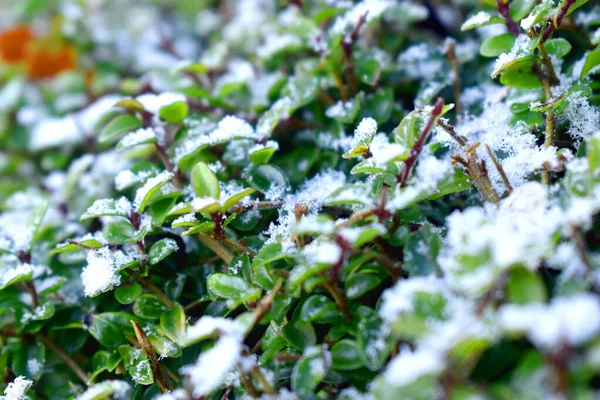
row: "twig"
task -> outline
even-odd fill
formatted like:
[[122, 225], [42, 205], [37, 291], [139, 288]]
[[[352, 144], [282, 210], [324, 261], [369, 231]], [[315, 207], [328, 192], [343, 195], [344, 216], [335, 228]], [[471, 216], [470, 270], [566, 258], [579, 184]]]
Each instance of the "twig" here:
[[146, 355], [150, 362], [152, 369], [154, 378], [162, 394], [172, 391], [173, 387], [170, 379], [162, 364], [159, 362], [155, 352], [151, 344], [140, 325], [135, 321], [131, 320], [131, 321], [138, 343]]
[[44, 346], [48, 348], [60, 358], [71, 370], [85, 385], [89, 386], [89, 377], [87, 373], [80, 367], [72, 357], [67, 354], [64, 350], [48, 337], [44, 334], [40, 334], [39, 337]]
[[[547, 148], [553, 145], [554, 139], [554, 130], [555, 120], [554, 111], [551, 106], [546, 113], [545, 132], [545, 137], [544, 146]], [[547, 103], [551, 102], [552, 94], [550, 88], [550, 84], [549, 79], [540, 69], [538, 65], [535, 62], [532, 67], [533, 71], [541, 82], [544, 88]], [[542, 174], [542, 183], [547, 186], [551, 185], [550, 184], [550, 172], [545, 170]]]
[[449, 39], [446, 41], [447, 47], [447, 53], [446, 53], [452, 69], [454, 77], [453, 86], [455, 110], [457, 118], [460, 118], [462, 110], [460, 97], [461, 95], [461, 86], [460, 71], [458, 61], [456, 55], [456, 41], [453, 39]]
[[71, 239], [67, 239], [67, 243], [77, 246], [83, 249], [92, 251], [94, 250], [98, 250], [98, 248]]
[[513, 189], [513, 188], [502, 166], [497, 159], [493, 153], [489, 145], [485, 144], [486, 149], [499, 174], [500, 174], [502, 180], [509, 193], [512, 193]]
[[352, 50], [360, 35], [360, 31], [366, 22], [368, 11], [360, 17], [353, 31], [350, 36], [342, 38], [341, 46], [344, 52], [346, 64], [345, 65], [345, 74], [347, 79], [355, 92], [358, 91], [359, 81], [356, 76], [354, 64], [352, 57]]
[[30, 294], [32, 301], [32, 305], [34, 310], [38, 307], [39, 303], [39, 301], [36, 289], [34, 284], [32, 280], [29, 280], [25, 282], [27, 289]]
[[349, 311], [348, 306], [347, 300], [345, 294], [332, 282], [328, 279], [321, 285], [330, 293], [333, 298], [336, 305], [341, 312], [344, 317], [348, 322], [352, 321], [352, 317]]
[[218, 256], [227, 264], [231, 262], [235, 256], [225, 247], [220, 242], [209, 236], [200, 233], [197, 237], [201, 242], [211, 250]]
[[[548, 40], [553, 33], [561, 24], [563, 19], [566, 15], [569, 9], [575, 2], [575, 0], [566, 0], [562, 7], [553, 18], [550, 19], [550, 24], [545, 30], [542, 38], [542, 42]], [[556, 21], [556, 23], [553, 22]]]
[[276, 394], [277, 392], [268, 381], [258, 366], [254, 366], [252, 369], [252, 374], [260, 383], [264, 390], [267, 394], [272, 395]]
[[265, 201], [261, 202], [248, 203], [244, 204], [239, 203], [236, 205], [229, 208], [226, 212], [226, 214], [231, 214], [235, 213], [237, 214], [241, 214], [250, 210], [257, 209], [274, 209], [282, 207], [286, 203], [283, 201]]
[[509, 0], [497, 0], [498, 11], [502, 17], [506, 19], [506, 24], [511, 34], [512, 34], [516, 37], [519, 36], [519, 25], [514, 21], [510, 15]]
[[126, 269], [127, 273], [133, 277], [139, 284], [151, 292], [164, 304], [170, 309], [174, 307], [175, 304], [168, 297], [168, 296], [157, 287], [150, 281], [146, 279], [141, 276], [136, 272], [131, 269]]
[[240, 252], [245, 253], [252, 257], [256, 256], [256, 252], [243, 244], [235, 241], [227, 237], [224, 237], [220, 239], [221, 242], [226, 244], [231, 247]]
[[408, 159], [405, 161], [403, 170], [397, 175], [397, 180], [401, 187], [406, 186], [411, 171], [414, 166], [419, 155], [423, 149], [423, 147], [437, 119], [441, 114], [443, 109], [444, 101], [440, 96], [437, 100], [431, 112], [431, 115], [425, 127], [411, 149]]
[[371, 216], [375, 214], [375, 210], [373, 209], [367, 209], [369, 210], [364, 210], [359, 212], [355, 212], [350, 218], [337, 224], [336, 227], [339, 228], [350, 226], [354, 224], [356, 222], [362, 220]]
[[283, 284], [283, 279], [279, 278], [276, 283], [272, 290], [259, 302], [255, 310], [254, 324], [258, 323], [269, 311], [271, 309], [274, 298], [281, 289]]

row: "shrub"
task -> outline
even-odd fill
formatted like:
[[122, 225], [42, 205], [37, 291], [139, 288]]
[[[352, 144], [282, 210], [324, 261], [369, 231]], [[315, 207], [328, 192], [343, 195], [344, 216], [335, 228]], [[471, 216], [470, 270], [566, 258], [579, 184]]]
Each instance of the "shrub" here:
[[7, 27], [0, 37], [2, 88], [0, 92], [0, 366], [6, 399], [219, 399], [250, 398], [431, 399], [596, 398], [600, 368], [600, 235], [600, 119], [598, 74], [600, 62], [600, 6], [584, 0], [391, 1], [291, 0], [52, 2], [26, 0], [2, 10]]

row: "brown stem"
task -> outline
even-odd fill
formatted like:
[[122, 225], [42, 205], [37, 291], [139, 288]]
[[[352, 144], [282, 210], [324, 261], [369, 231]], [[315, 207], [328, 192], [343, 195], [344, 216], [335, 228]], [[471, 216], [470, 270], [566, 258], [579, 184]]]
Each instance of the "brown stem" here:
[[268, 381], [258, 366], [254, 366], [252, 369], [252, 374], [260, 383], [264, 390], [267, 394], [272, 395], [276, 394], [277, 392]]
[[39, 337], [44, 346], [48, 348], [60, 358], [71, 370], [84, 384], [89, 386], [89, 377], [85, 371], [78, 365], [74, 359], [67, 354], [64, 350], [48, 337], [44, 334], [40, 334]]
[[352, 321], [352, 317], [349, 312], [347, 300], [345, 294], [332, 282], [328, 279], [322, 284], [322, 285], [332, 296], [336, 305], [346, 320], [348, 322]]
[[162, 364], [158, 360], [157, 356], [151, 344], [140, 325], [135, 321], [131, 320], [131, 321], [138, 343], [146, 355], [150, 362], [152, 369], [154, 378], [162, 394], [172, 391], [173, 389], [172, 383]]
[[[555, 120], [554, 111], [551, 106], [546, 113], [545, 133], [545, 137], [544, 146], [547, 148], [553, 145], [554, 139], [554, 130]], [[546, 102], [550, 102], [552, 97], [549, 78], [541, 71], [537, 64], [534, 63], [532, 67], [533, 71], [538, 77], [542, 84], [543, 85], [546, 97]], [[545, 170], [542, 174], [542, 183], [547, 186], [549, 186], [551, 182], [550, 177], [550, 172]]]
[[256, 252], [243, 244], [226, 237], [224, 237], [218, 240], [225, 244], [226, 244], [231, 247], [240, 252], [248, 254], [250, 257], [254, 257], [256, 254]]
[[419, 155], [423, 149], [423, 147], [437, 119], [441, 114], [443, 109], [444, 101], [440, 96], [437, 100], [434, 106], [429, 119], [425, 127], [411, 149], [408, 159], [405, 161], [403, 170], [397, 175], [397, 180], [401, 187], [406, 186], [411, 171], [414, 166]]
[[131, 275], [140, 285], [148, 290], [152, 293], [164, 304], [170, 309], [175, 306], [174, 302], [169, 299], [164, 292], [163, 292], [157, 287], [149, 280], [142, 277], [136, 272], [131, 269], [126, 269], [129, 275]]
[[509, 193], [513, 192], [513, 188], [502, 166], [493, 153], [489, 145], [485, 144], [486, 149], [499, 174], [500, 174], [502, 180]]
[[38, 307], [39, 303], [38, 295], [34, 284], [32, 280], [28, 280], [25, 284], [30, 295], [31, 296], [32, 304], [34, 310]]
[[344, 221], [336, 225], [337, 228], [347, 227], [352, 225], [356, 222], [362, 220], [375, 214], [375, 210], [373, 209], [367, 209], [369, 210], [364, 210], [359, 212], [355, 212], [351, 217]]
[[455, 107], [455, 111], [458, 118], [460, 118], [461, 113], [462, 109], [460, 98], [461, 92], [461, 86], [460, 71], [458, 61], [456, 55], [456, 41], [453, 39], [448, 39], [447, 44], [448, 47], [447, 54], [448, 59], [451, 65], [454, 77], [453, 86], [454, 97]]
[[283, 279], [279, 278], [276, 283], [272, 290], [259, 302], [255, 310], [254, 324], [258, 323], [269, 311], [271, 309], [274, 298], [281, 289], [283, 284]]
[[222, 259], [225, 263], [229, 264], [233, 259], [234, 255], [218, 241], [211, 237], [203, 234], [197, 236], [200, 241]]

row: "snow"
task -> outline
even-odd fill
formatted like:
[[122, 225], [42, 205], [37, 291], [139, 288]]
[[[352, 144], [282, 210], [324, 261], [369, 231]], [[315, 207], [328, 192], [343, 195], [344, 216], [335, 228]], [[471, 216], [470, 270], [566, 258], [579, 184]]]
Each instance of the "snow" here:
[[381, 16], [385, 11], [394, 6], [394, 2], [389, 0], [362, 0], [356, 4], [342, 15], [336, 18], [330, 32], [334, 34], [350, 34], [358, 23], [361, 17], [366, 16], [365, 26], [375, 19]]
[[125, 255], [122, 251], [112, 251], [107, 247], [88, 252], [87, 259], [87, 264], [83, 269], [81, 275], [81, 279], [84, 289], [85, 296], [92, 297], [107, 291], [120, 284], [121, 279], [118, 273], [119, 268], [128, 263], [133, 261], [133, 257]]
[[309, 244], [305, 246], [302, 252], [303, 256], [307, 259], [308, 262], [315, 263], [333, 264], [337, 262], [342, 254], [342, 250], [337, 244], [329, 242], [314, 241]]
[[29, 380], [22, 376], [18, 376], [14, 381], [10, 382], [4, 391], [4, 396], [0, 396], [0, 400], [26, 400], [25, 394], [30, 387], [34, 383], [30, 380]]
[[496, 59], [493, 70], [491, 74], [492, 77], [496, 75], [500, 70], [508, 64], [520, 58], [530, 55], [531, 53], [530, 46], [531, 48], [531, 39], [525, 35], [519, 35], [516, 39], [514, 44], [509, 53], [503, 53]]
[[213, 347], [208, 350], [201, 353], [196, 362], [192, 365], [182, 367], [179, 372], [187, 377], [193, 386], [193, 395], [196, 397], [201, 397], [209, 394], [220, 386], [231, 371], [235, 368], [237, 363], [240, 359], [240, 353], [242, 349], [240, 338], [234, 335], [227, 335], [219, 339]]
[[364, 144], [369, 142], [373, 138], [377, 132], [377, 123], [372, 117], [366, 117], [368, 118], [363, 118], [355, 130], [354, 134], [356, 139], [358, 143]]
[[154, 128], [141, 128], [137, 130], [129, 133], [122, 138], [119, 143], [123, 148], [134, 146], [148, 141], [157, 138]]
[[0, 278], [0, 288], [4, 288], [8, 283], [16, 278], [23, 276], [28, 275], [33, 273], [33, 267], [29, 264], [22, 264], [16, 267], [4, 270]]
[[138, 96], [134, 99], [144, 106], [144, 109], [153, 114], [158, 114], [161, 107], [172, 104], [178, 102], [186, 102], [186, 98], [183, 94], [179, 93], [171, 92], [166, 92], [158, 95], [149, 93]]
[[486, 23], [491, 19], [491, 15], [488, 13], [484, 11], [480, 11], [467, 19], [463, 24], [464, 27], [468, 27], [481, 25]]
[[208, 316], [202, 316], [195, 324], [188, 327], [186, 331], [186, 338], [187, 342], [194, 342], [216, 335], [242, 336], [245, 331], [245, 327], [241, 324], [233, 320], [224, 318]]
[[113, 393], [114, 400], [124, 400], [129, 398], [131, 389], [128, 383], [124, 381], [112, 380], [107, 380], [91, 386], [84, 392], [76, 397], [75, 400], [95, 400], [104, 395]]
[[257, 52], [258, 56], [264, 59], [268, 59], [280, 51], [292, 47], [297, 47], [303, 44], [301, 41], [296, 35], [290, 34], [282, 34], [280, 35], [271, 35], [267, 36], [266, 42], [261, 46], [257, 48]]
[[510, 332], [523, 332], [531, 339], [536, 346], [548, 351], [559, 348], [563, 343], [572, 346], [577, 346], [585, 343], [600, 332], [600, 300], [597, 295], [586, 293], [581, 293], [568, 297], [560, 297], [555, 299], [548, 305], [541, 304], [511, 305], [502, 306], [498, 311], [500, 324], [506, 330]]
[[174, 175], [172, 172], [164, 171], [159, 174], [147, 180], [143, 186], [136, 191], [134, 202], [134, 207], [139, 208], [142, 204], [142, 203], [150, 191], [158, 186], [163, 184], [172, 179]]
[[445, 364], [442, 355], [430, 349], [422, 349], [413, 351], [406, 347], [400, 349], [400, 354], [393, 358], [389, 363], [384, 373], [387, 383], [393, 386], [400, 387], [405, 386], [414, 382], [421, 377], [437, 375], [444, 370]]

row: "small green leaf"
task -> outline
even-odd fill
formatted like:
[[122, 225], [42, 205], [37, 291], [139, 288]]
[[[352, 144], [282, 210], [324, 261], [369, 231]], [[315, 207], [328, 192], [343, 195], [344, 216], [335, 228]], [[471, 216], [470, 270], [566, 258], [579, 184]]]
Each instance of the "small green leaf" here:
[[477, 15], [472, 16], [463, 23], [461, 27], [461, 31], [465, 31], [492, 24], [501, 24], [505, 23], [505, 20], [497, 16], [492, 15], [486, 12], [481, 11]]
[[232, 195], [224, 201], [222, 206], [221, 207], [221, 211], [225, 212], [226, 211], [230, 208], [234, 206], [244, 198], [254, 193], [255, 189], [251, 188], [247, 188], [242, 191]]
[[117, 393], [126, 397], [128, 397], [130, 392], [130, 387], [128, 383], [124, 381], [111, 380], [107, 380], [102, 382], [92, 385], [84, 392], [78, 397], [82, 399], [91, 400], [103, 400], [109, 398], [113, 395]]
[[177, 344], [181, 345], [185, 345], [186, 321], [186, 316], [183, 307], [177, 303], [171, 310], [165, 311], [162, 314], [160, 318], [160, 325], [166, 335]]
[[600, 137], [596, 136], [588, 141], [587, 146], [587, 156], [591, 173], [596, 176], [600, 167]]
[[109, 141], [118, 137], [128, 132], [130, 132], [139, 128], [142, 126], [142, 122], [136, 117], [132, 115], [128, 114], [123, 114], [118, 116], [111, 120], [101, 132], [98, 139], [99, 142], [102, 143]]
[[179, 249], [177, 242], [173, 239], [169, 238], [165, 238], [160, 240], [153, 245], [150, 250], [148, 254], [148, 260], [151, 265], [157, 264], [171, 254]]
[[212, 198], [218, 200], [220, 197], [220, 185], [216, 176], [205, 163], [199, 161], [193, 168], [191, 174], [191, 181], [194, 191], [199, 198]]
[[484, 41], [481, 46], [480, 51], [480, 55], [487, 57], [498, 57], [500, 54], [509, 52], [513, 46], [515, 41], [515, 37], [510, 33], [506, 33], [491, 37]]
[[81, 221], [89, 219], [96, 218], [103, 216], [112, 216], [129, 217], [130, 207], [131, 207], [130, 202], [125, 198], [123, 197], [119, 199], [100, 199], [95, 201], [80, 218]]
[[284, 172], [280, 168], [270, 164], [255, 165], [245, 173], [245, 178], [252, 187], [263, 193], [269, 192], [270, 190], [279, 191], [283, 194], [288, 186], [289, 188], [289, 182]]
[[18, 376], [24, 376], [30, 380], [37, 381], [42, 376], [46, 359], [45, 353], [46, 347], [39, 341], [30, 342], [25, 340], [19, 342], [17, 349], [12, 357], [12, 371]]
[[135, 237], [136, 233], [135, 229], [132, 224], [128, 221], [123, 219], [119, 219], [108, 222], [103, 228], [102, 232], [107, 241], [112, 244], [120, 244], [118, 245], [129, 243], [136, 241]]
[[87, 328], [88, 332], [102, 345], [110, 349], [115, 349], [120, 345], [128, 343], [125, 335], [136, 337], [130, 322], [132, 319], [138, 321], [139, 319], [130, 313], [120, 312], [106, 312], [101, 314], [91, 315], [91, 322]]
[[312, 321], [323, 324], [327, 324], [336, 321], [341, 320], [341, 314], [334, 302], [324, 295], [311, 295], [302, 305], [300, 315], [300, 319], [303, 321]]
[[177, 102], [161, 107], [159, 111], [160, 118], [165, 121], [172, 123], [179, 123], [187, 117], [188, 111], [188, 106], [185, 102], [181, 101], [177, 101]]
[[379, 286], [383, 280], [381, 276], [373, 274], [368, 274], [358, 273], [350, 276], [345, 282], [346, 294], [349, 299], [355, 299], [360, 297]]
[[556, 38], [554, 39], [547, 40], [544, 44], [546, 51], [551, 55], [553, 55], [559, 58], [563, 57], [569, 53], [572, 47], [570, 43], [566, 40], [562, 38]]
[[135, 315], [141, 318], [153, 320], [160, 318], [163, 312], [167, 310], [167, 306], [160, 301], [157, 297], [151, 294], [143, 294], [137, 298], [135, 302], [133, 307], [133, 311]]
[[271, 146], [271, 147], [268, 146], [261, 148], [251, 152], [249, 156], [252, 163], [257, 164], [266, 164], [271, 158], [277, 149], [277, 147]]
[[142, 286], [136, 283], [128, 286], [121, 286], [116, 289], [114, 295], [117, 301], [122, 304], [130, 304], [134, 302], [140, 295], [142, 291]]
[[531, 11], [536, 4], [536, 0], [513, 0], [510, 2], [509, 9], [511, 18], [517, 22], [526, 17]]
[[154, 381], [151, 365], [144, 351], [140, 348], [136, 348], [126, 345], [119, 346], [118, 350], [123, 358], [124, 364], [133, 380], [137, 383], [143, 385], [151, 385]]
[[314, 391], [318, 385], [325, 377], [330, 367], [329, 363], [325, 356], [325, 350], [319, 347], [314, 347], [306, 349], [302, 358], [296, 363], [292, 372], [291, 381], [291, 387], [294, 393], [301, 398], [307, 399], [312, 397]]
[[586, 59], [580, 75], [580, 79], [582, 80], [595, 68], [600, 65], [600, 49], [597, 49], [587, 54]]
[[216, 295], [228, 299], [233, 300], [237, 303], [256, 300], [260, 295], [260, 290], [252, 287], [243, 279], [239, 277], [225, 274], [223, 273], [215, 273], [210, 276], [207, 281], [207, 286], [210, 291]]
[[320, 80], [318, 77], [308, 74], [301, 74], [293, 77], [289, 80], [287, 86], [283, 89], [283, 94], [289, 97], [292, 103], [292, 107], [295, 109], [299, 108], [311, 102], [316, 96], [319, 86]]
[[517, 304], [540, 303], [545, 303], [546, 299], [546, 291], [542, 279], [535, 273], [523, 267], [516, 267], [511, 270], [507, 287], [507, 296], [510, 301]]
[[389, 355], [390, 351], [389, 343], [382, 345], [381, 341], [382, 337], [383, 322], [380, 317], [375, 315], [370, 317], [362, 318], [359, 323], [358, 328], [357, 344], [359, 352], [359, 356], [363, 364], [369, 369], [373, 371], [379, 370], [385, 363]]
[[354, 370], [362, 367], [363, 365], [358, 352], [358, 347], [355, 341], [348, 339], [342, 339], [334, 344], [331, 349], [332, 361], [332, 368], [338, 370], [346, 371], [347, 370]]

